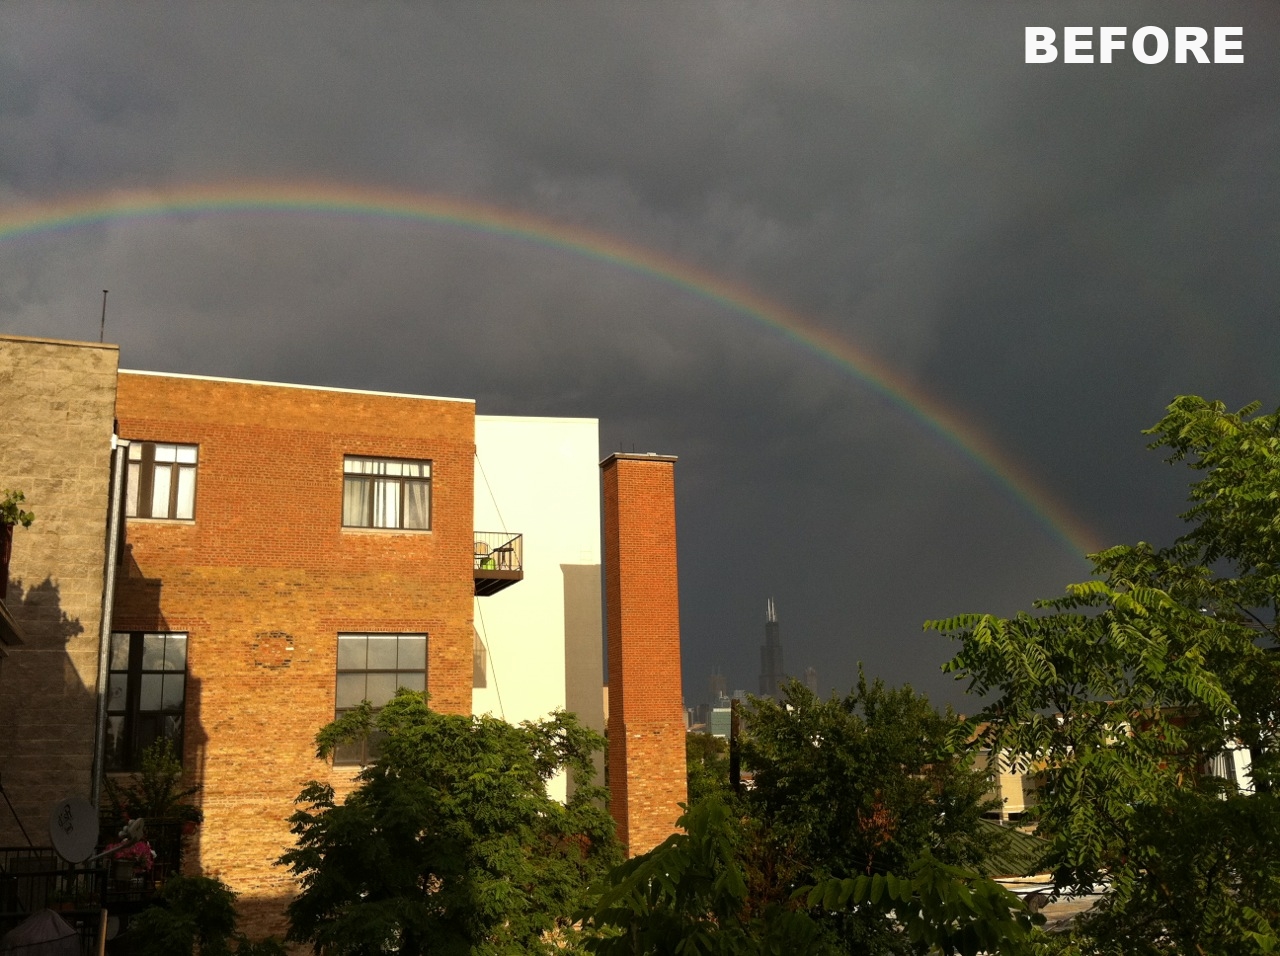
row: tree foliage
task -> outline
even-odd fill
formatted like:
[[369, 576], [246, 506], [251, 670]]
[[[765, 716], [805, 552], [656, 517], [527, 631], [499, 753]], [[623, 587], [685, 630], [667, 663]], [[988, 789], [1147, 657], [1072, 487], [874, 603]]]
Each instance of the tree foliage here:
[[745, 954], [831, 953], [820, 928], [801, 905], [791, 905], [790, 894], [766, 902], [752, 896], [746, 859], [750, 852], [750, 836], [720, 794], [712, 794], [687, 810], [678, 823], [682, 830], [645, 855], [633, 858], [611, 872], [599, 888], [599, 897], [584, 919], [598, 934], [586, 944], [598, 956], [739, 956]]
[[[603, 793], [591, 785], [591, 755], [604, 741], [567, 713], [516, 727], [495, 718], [439, 714], [429, 709], [421, 695], [403, 690], [376, 715], [367, 704], [324, 729], [318, 737], [319, 755], [326, 758], [340, 741], [375, 729], [383, 737], [378, 761], [359, 772], [357, 788], [340, 804], [331, 786], [313, 782], [303, 790], [291, 822], [298, 844], [281, 859], [300, 880], [301, 892], [289, 908], [290, 940], [308, 943], [324, 954], [483, 954], [552, 952], [573, 939], [571, 915], [582, 905], [586, 886], [619, 859], [613, 823], [603, 808]], [[547, 796], [546, 783], [562, 769], [576, 774], [577, 787], [566, 805]]]
[[[1064, 891], [1103, 884], [1109, 888], [1100, 911], [1083, 922], [1075, 944], [1083, 951], [1104, 953], [1268, 953], [1280, 946], [1280, 808], [1275, 789], [1280, 688], [1276, 614], [1280, 590], [1280, 414], [1258, 415], [1256, 404], [1236, 412], [1196, 397], [1179, 397], [1150, 431], [1152, 444], [1199, 473], [1190, 490], [1189, 531], [1170, 547], [1118, 546], [1093, 555], [1094, 578], [1011, 618], [974, 614], [928, 624], [960, 640], [962, 649], [948, 667], [990, 702], [976, 720], [988, 722], [979, 742], [1040, 776], [1039, 831], [1051, 839], [1056, 887]], [[1207, 772], [1213, 760], [1241, 746], [1252, 753], [1252, 793]]]
[[753, 699], [744, 717], [743, 764], [754, 780], [737, 795], [717, 787], [691, 806], [679, 824], [685, 829], [648, 854], [628, 862], [601, 884], [599, 901], [586, 917], [603, 934], [589, 945], [603, 956], [654, 954], [708, 954], [827, 953], [1024, 952], [1033, 921], [1017, 898], [969, 870], [995, 848], [981, 819], [988, 783], [951, 744], [957, 717], [940, 714], [909, 688], [893, 689], [862, 679], [847, 697], [822, 700], [794, 681], [780, 702]]
[[[891, 688], [860, 675], [857, 685], [843, 698], [820, 699], [799, 682], [790, 682], [781, 700], [755, 699], [744, 722], [743, 762], [753, 775], [753, 786], [742, 796], [750, 816], [757, 821], [766, 884], [791, 885], [819, 872], [836, 879], [905, 873], [926, 853], [943, 863], [973, 869], [993, 847], [988, 830], [981, 826], [982, 813], [995, 805], [987, 799], [988, 781], [952, 743], [957, 716], [940, 713], [909, 687]], [[902, 926], [864, 908], [831, 908], [822, 921], [849, 952], [909, 952], [914, 949]]]
[[722, 738], [707, 733], [689, 732], [686, 736], [687, 780], [688, 801], [691, 806], [703, 798], [714, 793], [727, 796], [729, 792], [729, 766], [728, 743]]
[[1015, 896], [990, 880], [939, 862], [926, 850], [899, 876], [884, 871], [841, 879], [824, 875], [789, 887], [780, 895], [759, 893], [753, 828], [743, 823], [719, 794], [713, 794], [688, 810], [678, 823], [683, 829], [654, 850], [615, 869], [601, 887], [598, 902], [584, 917], [597, 934], [586, 945], [597, 956], [826, 956], [877, 951], [874, 946], [852, 946], [832, 931], [829, 917], [850, 912], [892, 928], [901, 935], [904, 951], [973, 955], [984, 953], [1031, 956], [1033, 919]]
[[226, 884], [216, 878], [176, 876], [167, 881], [161, 890], [157, 905], [149, 907], [131, 919], [128, 930], [129, 952], [137, 956], [193, 956], [196, 952], [203, 956], [284, 956], [285, 950], [275, 938], [253, 943], [237, 932], [236, 895]]

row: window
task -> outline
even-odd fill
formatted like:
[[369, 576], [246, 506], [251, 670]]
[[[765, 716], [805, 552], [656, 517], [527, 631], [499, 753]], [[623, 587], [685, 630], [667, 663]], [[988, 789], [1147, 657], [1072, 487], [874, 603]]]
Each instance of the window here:
[[430, 494], [431, 462], [425, 461], [349, 457], [344, 458], [343, 526], [352, 527], [427, 530], [430, 526]]
[[142, 752], [157, 739], [165, 738], [172, 741], [175, 754], [181, 759], [187, 652], [187, 635], [178, 633], [117, 633], [110, 635], [106, 755], [106, 769], [110, 771], [135, 771], [139, 769]]
[[[386, 704], [400, 687], [425, 693], [427, 664], [427, 634], [339, 634], [338, 638], [337, 679], [335, 716], [340, 717], [367, 699], [376, 709]], [[372, 738], [367, 741], [358, 741], [338, 747], [334, 756], [335, 764], [364, 764], [376, 756], [377, 740]]]
[[126, 516], [133, 517], [172, 519], [193, 519], [194, 515], [197, 457], [197, 446], [143, 442], [132, 442], [128, 449], [128, 473], [126, 499]]

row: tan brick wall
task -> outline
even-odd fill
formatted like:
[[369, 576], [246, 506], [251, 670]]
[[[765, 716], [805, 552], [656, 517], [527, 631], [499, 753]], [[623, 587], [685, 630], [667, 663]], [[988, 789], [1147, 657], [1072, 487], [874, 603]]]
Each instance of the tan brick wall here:
[[[428, 689], [437, 710], [471, 712], [474, 407], [471, 403], [126, 373], [120, 374], [118, 425], [124, 439], [198, 444], [196, 515], [193, 522], [129, 520], [125, 567], [117, 589], [115, 629], [185, 631], [190, 635], [184, 761], [201, 790], [205, 821], [199, 830], [191, 866], [222, 877], [242, 896], [250, 933], [283, 932], [280, 903], [293, 889], [287, 873], [272, 864], [291, 841], [286, 822], [300, 788], [310, 779], [330, 779], [343, 791], [351, 775], [314, 759], [314, 734], [333, 716], [338, 632], [428, 632]], [[432, 531], [408, 532], [341, 529], [342, 465], [345, 453], [432, 460]]]
[[[69, 794], [89, 795], [109, 490], [110, 455], [118, 353], [116, 346], [0, 336], [0, 490], [21, 489], [37, 519], [29, 529], [15, 528], [7, 605], [26, 639], [22, 646], [11, 648], [0, 667], [0, 781], [34, 843], [48, 845], [49, 807]], [[26, 845], [7, 807], [0, 806], [0, 845]]]
[[613, 455], [603, 463], [605, 552], [609, 690], [609, 768], [612, 812], [629, 856], [647, 852], [672, 833], [687, 793], [684, 717], [682, 695], [673, 459], [668, 457]]

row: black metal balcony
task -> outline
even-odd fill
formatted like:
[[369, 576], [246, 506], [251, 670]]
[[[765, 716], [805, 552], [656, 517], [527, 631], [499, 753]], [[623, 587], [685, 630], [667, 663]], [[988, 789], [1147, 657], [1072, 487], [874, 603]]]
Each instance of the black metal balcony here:
[[474, 593], [478, 596], [492, 595], [523, 579], [523, 548], [522, 535], [505, 532], [484, 532], [476, 531], [474, 537], [473, 572], [475, 587]]

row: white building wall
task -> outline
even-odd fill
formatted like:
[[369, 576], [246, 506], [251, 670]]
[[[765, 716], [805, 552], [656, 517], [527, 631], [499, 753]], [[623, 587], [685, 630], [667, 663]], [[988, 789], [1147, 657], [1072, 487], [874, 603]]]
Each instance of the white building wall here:
[[475, 624], [487, 648], [486, 686], [473, 688], [473, 714], [491, 713], [513, 723], [542, 717], [566, 705], [565, 628], [565, 574], [561, 565], [600, 565], [600, 492], [598, 420], [530, 417], [476, 416], [475, 530], [523, 534], [524, 580], [492, 596], [476, 598]]

